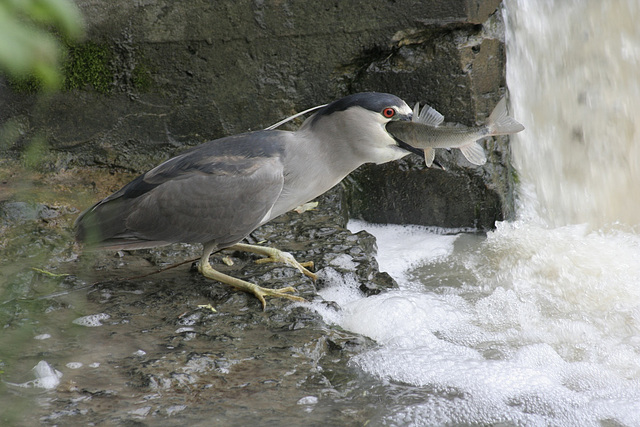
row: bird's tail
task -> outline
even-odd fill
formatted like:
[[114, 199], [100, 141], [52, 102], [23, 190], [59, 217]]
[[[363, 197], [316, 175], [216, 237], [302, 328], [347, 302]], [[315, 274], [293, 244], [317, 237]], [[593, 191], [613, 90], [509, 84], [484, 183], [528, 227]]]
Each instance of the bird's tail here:
[[120, 200], [116, 199], [115, 201], [100, 202], [81, 213], [76, 220], [74, 225], [76, 240], [91, 247], [101, 247], [111, 238], [125, 231], [124, 227], [125, 221], [124, 215], [126, 211], [121, 204]]
[[76, 241], [84, 244], [86, 249], [103, 249], [124, 250], [147, 248], [161, 246], [169, 244], [168, 242], [144, 238], [132, 232], [126, 228], [126, 218], [131, 208], [131, 202], [118, 198], [112, 200], [106, 199], [98, 203], [81, 213], [74, 224]]

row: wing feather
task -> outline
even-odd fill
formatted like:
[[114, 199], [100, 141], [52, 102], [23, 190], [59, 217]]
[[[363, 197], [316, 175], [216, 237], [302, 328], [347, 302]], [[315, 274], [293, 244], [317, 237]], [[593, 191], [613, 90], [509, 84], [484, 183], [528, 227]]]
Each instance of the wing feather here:
[[201, 145], [169, 160], [132, 181], [117, 192], [99, 202], [80, 215], [76, 223], [78, 240], [109, 248], [129, 248], [148, 247], [177, 242], [205, 243], [214, 242], [221, 248], [236, 243], [256, 228], [275, 203], [283, 188], [284, 176], [282, 160], [284, 131], [264, 131], [225, 138]]

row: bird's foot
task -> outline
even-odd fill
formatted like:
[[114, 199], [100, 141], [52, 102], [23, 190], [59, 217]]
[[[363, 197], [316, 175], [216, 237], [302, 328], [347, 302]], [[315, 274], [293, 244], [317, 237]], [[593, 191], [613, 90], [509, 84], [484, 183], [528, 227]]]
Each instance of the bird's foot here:
[[269, 247], [245, 244], [236, 244], [228, 249], [231, 249], [250, 252], [266, 256], [266, 258], [258, 259], [256, 263], [282, 262], [299, 270], [300, 272], [309, 277], [315, 282], [318, 276], [307, 268], [313, 268], [314, 264], [313, 261], [303, 262], [298, 262], [290, 253]]
[[262, 264], [274, 262], [281, 262], [293, 267], [297, 269], [302, 273], [309, 277], [314, 281], [317, 279], [317, 275], [309, 270], [307, 269], [315, 267], [313, 261], [298, 262], [293, 255], [287, 252], [278, 250], [276, 249], [268, 248], [275, 252], [265, 257], [267, 258], [262, 258], [255, 261], [258, 264]]
[[286, 298], [294, 301], [303, 302], [307, 302], [304, 298], [289, 294], [297, 291], [292, 287], [288, 287], [277, 289], [264, 288], [254, 284], [222, 273], [212, 268], [208, 260], [202, 259], [201, 260], [198, 268], [201, 274], [209, 279], [216, 280], [229, 285], [239, 290], [251, 293], [257, 297], [262, 304], [264, 311], [266, 308], [266, 303], [265, 296]]
[[290, 293], [296, 292], [295, 288], [289, 287], [274, 289], [261, 287], [251, 283], [247, 282], [251, 286], [250, 289], [241, 289], [252, 293], [261, 301], [263, 308], [263, 312], [266, 308], [265, 296], [285, 298], [295, 301], [302, 302], [307, 302], [304, 298], [294, 295], [288, 294]]

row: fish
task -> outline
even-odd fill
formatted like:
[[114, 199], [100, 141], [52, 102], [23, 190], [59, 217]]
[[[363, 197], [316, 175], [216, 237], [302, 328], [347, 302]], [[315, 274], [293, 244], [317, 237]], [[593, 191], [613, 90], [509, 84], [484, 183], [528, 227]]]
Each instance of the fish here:
[[420, 111], [419, 103], [415, 104], [412, 121], [391, 121], [386, 126], [387, 131], [392, 135], [415, 148], [423, 149], [425, 162], [428, 167], [432, 166], [435, 156], [435, 148], [458, 148], [469, 162], [475, 165], [484, 165], [487, 159], [483, 147], [476, 141], [491, 136], [513, 134], [525, 130], [524, 126], [508, 115], [506, 104], [506, 98], [502, 98], [498, 103], [484, 125], [475, 127], [457, 126], [440, 126], [445, 117], [433, 108], [427, 105]]

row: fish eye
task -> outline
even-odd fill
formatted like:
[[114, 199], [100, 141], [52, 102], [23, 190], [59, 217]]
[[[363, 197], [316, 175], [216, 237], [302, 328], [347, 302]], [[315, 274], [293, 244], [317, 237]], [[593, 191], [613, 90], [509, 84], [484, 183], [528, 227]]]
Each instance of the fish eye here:
[[394, 108], [388, 107], [389, 108], [385, 108], [382, 113], [386, 118], [391, 118], [396, 114], [396, 110]]

